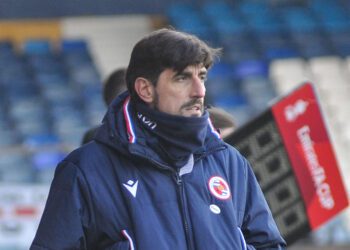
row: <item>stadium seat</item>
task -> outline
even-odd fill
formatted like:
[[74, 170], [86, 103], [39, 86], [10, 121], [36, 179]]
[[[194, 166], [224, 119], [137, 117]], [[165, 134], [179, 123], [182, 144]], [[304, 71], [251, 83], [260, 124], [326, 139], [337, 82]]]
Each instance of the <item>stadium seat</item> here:
[[33, 168], [35, 171], [35, 181], [39, 183], [49, 183], [51, 182], [54, 175], [54, 172], [57, 165], [64, 158], [66, 154], [60, 151], [54, 150], [42, 150], [40, 151], [32, 154], [31, 159]]
[[43, 39], [29, 39], [24, 42], [23, 49], [24, 52], [29, 55], [46, 55], [51, 53], [51, 45], [49, 40]]
[[34, 148], [39, 148], [45, 146], [54, 146], [58, 144], [60, 142], [58, 137], [54, 134], [49, 134], [39, 133], [41, 134], [31, 135], [24, 139], [23, 145], [33, 149]]
[[10, 151], [7, 153], [2, 153], [0, 156], [0, 178], [1, 182], [6, 183], [29, 183], [33, 181], [33, 176], [34, 172], [33, 172], [29, 161], [27, 155], [23, 155], [23, 153], [16, 151]]
[[60, 50], [63, 53], [89, 53], [89, 48], [87, 43], [86, 40], [82, 39], [64, 39], [61, 41]]
[[12, 55], [13, 53], [13, 45], [11, 41], [7, 40], [0, 40], [0, 58], [2, 58], [6, 56]]

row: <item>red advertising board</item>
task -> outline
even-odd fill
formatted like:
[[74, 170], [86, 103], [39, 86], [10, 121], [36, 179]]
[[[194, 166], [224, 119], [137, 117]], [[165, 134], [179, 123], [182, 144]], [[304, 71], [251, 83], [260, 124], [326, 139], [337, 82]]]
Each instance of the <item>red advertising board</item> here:
[[305, 205], [311, 228], [315, 229], [330, 219], [348, 206], [349, 202], [334, 153], [319, 106], [317, 97], [312, 84], [306, 83], [289, 95], [285, 97], [272, 106], [272, 111], [293, 168]]

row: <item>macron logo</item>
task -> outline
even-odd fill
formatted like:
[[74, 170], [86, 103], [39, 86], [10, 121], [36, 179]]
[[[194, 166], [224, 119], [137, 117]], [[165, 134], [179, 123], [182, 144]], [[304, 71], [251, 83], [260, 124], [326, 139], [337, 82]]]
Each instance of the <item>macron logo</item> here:
[[131, 180], [129, 180], [125, 185], [123, 182], [123, 186], [132, 194], [132, 196], [136, 198], [137, 189], [138, 185], [138, 180], [135, 182]]

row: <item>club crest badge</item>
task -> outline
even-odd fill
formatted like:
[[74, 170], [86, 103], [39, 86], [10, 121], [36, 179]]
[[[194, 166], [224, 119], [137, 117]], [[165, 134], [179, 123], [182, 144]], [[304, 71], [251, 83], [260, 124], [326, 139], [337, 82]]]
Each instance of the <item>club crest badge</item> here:
[[231, 192], [228, 184], [222, 177], [218, 176], [214, 176], [209, 179], [208, 186], [211, 193], [213, 195], [217, 198], [221, 200], [225, 200], [230, 198], [231, 196]]

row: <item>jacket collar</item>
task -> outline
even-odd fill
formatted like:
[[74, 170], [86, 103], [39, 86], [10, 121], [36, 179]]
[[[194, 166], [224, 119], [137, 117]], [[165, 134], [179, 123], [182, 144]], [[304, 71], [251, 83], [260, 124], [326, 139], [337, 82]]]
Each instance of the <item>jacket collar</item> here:
[[[125, 155], [132, 155], [145, 158], [156, 163], [161, 166], [169, 166], [169, 163], [164, 160], [155, 149], [156, 147], [151, 145], [158, 142], [142, 127], [138, 120], [135, 108], [131, 102], [128, 92], [126, 91], [113, 100], [105, 115], [102, 123], [95, 136], [95, 140], [112, 148]], [[195, 160], [217, 150], [227, 147], [225, 143], [221, 139], [219, 134], [212, 124], [208, 117], [208, 123], [206, 136], [204, 146], [200, 152], [196, 152], [194, 155]]]

